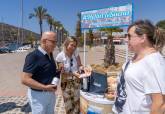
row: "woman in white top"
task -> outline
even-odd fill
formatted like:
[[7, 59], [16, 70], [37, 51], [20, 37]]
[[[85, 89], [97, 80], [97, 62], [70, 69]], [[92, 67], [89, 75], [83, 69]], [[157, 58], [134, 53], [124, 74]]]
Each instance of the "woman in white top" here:
[[57, 55], [56, 60], [58, 63], [63, 65], [63, 68], [64, 72], [62, 73], [61, 88], [62, 86], [64, 100], [66, 112], [68, 114], [79, 114], [80, 112], [80, 104], [79, 100], [80, 96], [80, 74], [76, 71], [78, 71], [80, 67], [82, 67], [81, 61], [78, 52], [76, 50], [77, 46], [77, 42], [76, 38], [70, 37], [72, 38], [67, 38], [64, 43], [64, 50]]
[[[164, 45], [164, 43], [160, 41], [165, 40], [165, 39], [164, 35], [162, 35], [164, 31], [155, 27], [150, 21], [146, 20], [139, 20], [129, 26], [128, 31], [128, 44], [129, 50], [135, 53], [135, 56], [129, 62], [126, 66], [126, 64], [123, 65], [123, 72], [124, 71], [121, 76], [120, 74], [120, 79], [117, 88], [117, 95], [113, 109], [114, 112], [118, 114], [163, 114], [164, 109], [163, 109], [165, 90], [165, 60], [159, 51], [161, 50]], [[164, 38], [163, 40], [161, 39]]]

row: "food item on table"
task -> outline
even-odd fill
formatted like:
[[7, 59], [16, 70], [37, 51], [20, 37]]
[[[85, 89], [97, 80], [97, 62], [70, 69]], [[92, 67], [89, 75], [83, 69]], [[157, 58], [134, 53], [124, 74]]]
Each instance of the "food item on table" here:
[[115, 93], [105, 93], [105, 96], [107, 99], [114, 100], [115, 96]]

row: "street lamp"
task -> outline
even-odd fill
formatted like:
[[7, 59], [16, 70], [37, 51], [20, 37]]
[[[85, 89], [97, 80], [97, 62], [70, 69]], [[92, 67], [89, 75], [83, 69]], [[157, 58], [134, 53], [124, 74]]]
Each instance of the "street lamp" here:
[[63, 27], [60, 27], [60, 47], [62, 45], [63, 39]]
[[57, 46], [59, 50], [60, 51], [61, 51], [60, 46], [60, 41], [59, 32], [59, 28], [60, 27], [56, 26], [56, 30], [57, 38]]
[[1, 24], [2, 28], [1, 29], [2, 40], [4, 44], [5, 41], [4, 34], [4, 28], [3, 24], [4, 26], [3, 17], [1, 17], [2, 26]]
[[23, 0], [21, 0], [21, 27], [22, 29], [21, 34], [22, 32], [21, 36], [22, 36], [21, 40], [22, 40], [21, 42], [23, 45], [24, 41], [24, 36], [23, 23], [23, 16], [24, 18], [23, 11]]

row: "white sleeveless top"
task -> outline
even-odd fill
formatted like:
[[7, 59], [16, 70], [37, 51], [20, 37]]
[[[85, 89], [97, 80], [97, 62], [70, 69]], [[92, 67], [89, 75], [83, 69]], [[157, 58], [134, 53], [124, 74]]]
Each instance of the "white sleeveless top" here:
[[71, 73], [78, 71], [78, 66], [76, 58], [77, 58], [78, 54], [77, 50], [74, 54], [73, 54], [71, 58], [68, 57], [64, 52], [65, 51], [63, 51], [59, 53], [56, 58], [56, 62], [60, 62], [64, 64], [64, 71], [67, 72], [73, 72]]

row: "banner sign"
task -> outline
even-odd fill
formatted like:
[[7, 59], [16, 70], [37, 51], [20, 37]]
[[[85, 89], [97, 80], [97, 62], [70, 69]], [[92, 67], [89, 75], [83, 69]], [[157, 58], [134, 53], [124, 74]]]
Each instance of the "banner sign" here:
[[132, 4], [127, 4], [127, 5], [115, 7], [105, 8], [103, 9], [93, 10], [81, 12], [81, 28], [84, 29], [88, 29], [92, 28], [90, 29], [101, 28], [112, 27], [116, 27], [130, 25], [132, 22]]

